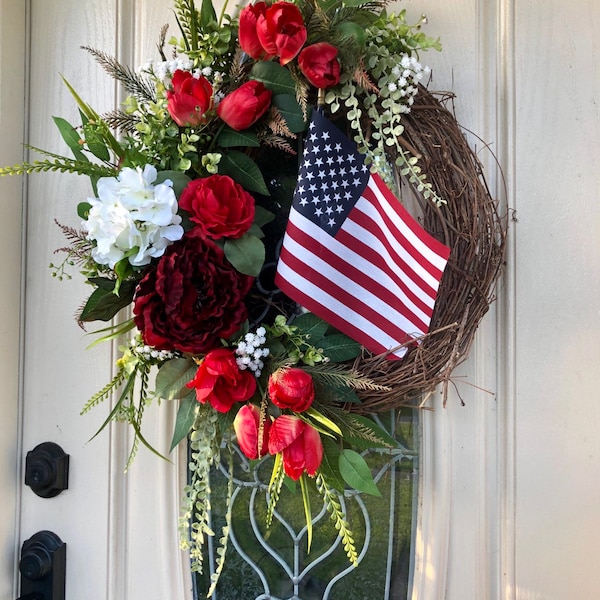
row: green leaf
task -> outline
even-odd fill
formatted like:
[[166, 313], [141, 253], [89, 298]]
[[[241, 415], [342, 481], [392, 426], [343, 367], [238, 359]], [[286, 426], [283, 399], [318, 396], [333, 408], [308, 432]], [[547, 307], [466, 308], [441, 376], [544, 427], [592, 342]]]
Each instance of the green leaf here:
[[[98, 123], [102, 121], [101, 117], [97, 114], [91, 106], [84, 102], [67, 80], [62, 75], [61, 77], [71, 94], [75, 100], [81, 112], [88, 121], [94, 121]], [[119, 158], [122, 158], [124, 154], [124, 150], [115, 137], [111, 134], [108, 128], [105, 133], [106, 137], [106, 140], [113, 151]]]
[[380, 497], [381, 495], [374, 481], [370, 470], [364, 458], [354, 450], [345, 449], [341, 451], [339, 459], [339, 470], [341, 475], [346, 483], [355, 490], [375, 496]]
[[172, 440], [170, 448], [170, 452], [184, 439], [186, 438], [193, 425], [196, 415], [198, 404], [195, 397], [195, 392], [193, 391], [186, 396], [182, 398], [178, 411]]
[[325, 355], [329, 358], [331, 362], [342, 362], [354, 359], [361, 354], [361, 345], [344, 334], [339, 333], [327, 336], [321, 339], [319, 343], [319, 348], [323, 349]]
[[[352, 40], [357, 45], [364, 46], [367, 40], [367, 37], [365, 29], [357, 23], [349, 21], [341, 22], [336, 26], [336, 30], [340, 33], [342, 37]], [[358, 2], [363, 3], [363, 0], [355, 0]], [[348, 0], [345, 2], [348, 6]]]
[[200, 29], [206, 28], [211, 22], [216, 23], [217, 19], [216, 13], [213, 5], [212, 0], [202, 0], [200, 12]]
[[114, 283], [112, 288], [108, 289], [100, 287], [94, 291], [88, 299], [79, 317], [80, 320], [86, 322], [98, 320], [107, 321], [117, 314], [121, 309], [127, 306], [132, 302], [136, 286], [136, 282], [126, 281], [120, 286], [119, 295], [114, 294]]
[[296, 90], [295, 83], [288, 69], [275, 62], [267, 61], [262, 61], [254, 64], [250, 72], [250, 78], [254, 79], [261, 82], [276, 95], [285, 94], [295, 96]]
[[240, 238], [234, 239], [226, 239], [224, 246], [224, 252], [226, 257], [233, 266], [241, 273], [255, 277], [260, 273], [265, 259], [265, 247], [261, 240], [255, 236], [250, 234], [246, 234]]
[[218, 136], [216, 142], [217, 145], [224, 148], [240, 146], [245, 147], [260, 147], [260, 142], [255, 133], [250, 130], [245, 130], [239, 132], [227, 126], [224, 126], [221, 132]]
[[83, 219], [87, 220], [89, 211], [92, 205], [88, 202], [80, 202], [77, 207], [77, 213], [80, 218]]
[[107, 162], [110, 160], [110, 153], [108, 149], [99, 136], [95, 135], [91, 136], [89, 134], [86, 138], [86, 145], [91, 153], [97, 158], [102, 161]]
[[220, 174], [229, 176], [233, 179], [248, 191], [253, 191], [266, 196], [270, 195], [261, 172], [256, 163], [244, 153], [233, 150], [223, 155], [218, 165], [218, 170]]
[[376, 447], [387, 448], [397, 448], [399, 444], [396, 440], [370, 418], [356, 414], [351, 414], [350, 419], [366, 430], [371, 433], [370, 437], [375, 438], [370, 440], [359, 436], [354, 435], [350, 432], [344, 432], [344, 440], [351, 445], [360, 449], [367, 449]]
[[290, 324], [298, 328], [299, 333], [309, 336], [308, 339], [311, 345], [316, 345], [320, 343], [330, 325], [312, 313], [308, 312], [298, 316]]
[[[300, 133], [306, 130], [309, 122], [304, 120], [304, 115], [302, 109], [296, 100], [295, 94], [279, 94], [274, 96], [272, 102], [274, 106], [276, 106], [286, 121], [289, 129], [295, 133]], [[308, 116], [310, 119], [310, 113]]]
[[343, 494], [345, 487], [345, 483], [340, 474], [339, 465], [340, 447], [335, 441], [326, 437], [322, 438], [323, 450], [323, 458], [319, 469], [320, 471], [327, 481], [327, 483]]
[[190, 389], [186, 387], [187, 383], [193, 379], [196, 373], [198, 366], [191, 358], [176, 358], [163, 363], [159, 369], [156, 377], [154, 394], [158, 397], [167, 400], [179, 399], [188, 394]]
[[310, 501], [310, 496], [307, 483], [307, 478], [305, 473], [303, 473], [300, 478], [300, 482], [307, 529], [307, 552], [310, 553], [312, 542], [312, 535], [313, 531], [312, 520], [312, 515]]
[[64, 119], [59, 117], [52, 117], [59, 130], [61, 136], [73, 153], [74, 157], [79, 160], [87, 163], [88, 159], [82, 151], [81, 137], [75, 127], [74, 127]]
[[267, 224], [271, 222], [275, 219], [275, 215], [270, 211], [261, 206], [256, 205], [255, 208], [255, 215], [253, 223], [259, 227], [262, 227]]
[[315, 409], [311, 407], [305, 411], [304, 415], [305, 414], [313, 419], [318, 423], [339, 436], [342, 436], [342, 432], [340, 428], [331, 420], [325, 416]]
[[347, 385], [328, 383], [327, 385], [327, 389], [332, 398], [335, 402], [347, 404], [346, 403], [360, 404], [361, 400], [353, 389]]
[[180, 171], [168, 170], [158, 172], [157, 177], [154, 183], [156, 185], [162, 183], [166, 180], [171, 180], [173, 185], [173, 189], [177, 198], [179, 198], [182, 192], [192, 179]]

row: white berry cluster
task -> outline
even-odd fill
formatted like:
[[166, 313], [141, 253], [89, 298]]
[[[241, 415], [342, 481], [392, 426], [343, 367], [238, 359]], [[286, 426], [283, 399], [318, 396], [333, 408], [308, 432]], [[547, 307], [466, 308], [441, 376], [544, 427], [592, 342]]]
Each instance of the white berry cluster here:
[[427, 66], [423, 67], [414, 56], [410, 56], [406, 54], [402, 56], [400, 63], [392, 69], [392, 73], [395, 79], [388, 83], [388, 90], [392, 93], [398, 91], [400, 97], [405, 101], [403, 112], [409, 112], [414, 101], [414, 97], [417, 93], [419, 83], [430, 70]]
[[173, 359], [178, 355], [178, 353], [165, 350], [158, 350], [144, 343], [139, 335], [130, 340], [129, 345], [130, 350], [133, 355], [137, 356], [146, 362], [153, 362], [158, 363]]
[[252, 371], [256, 377], [260, 377], [264, 364], [263, 359], [267, 357], [270, 352], [269, 348], [263, 347], [266, 342], [266, 331], [262, 326], [257, 328], [255, 333], [250, 332], [245, 335], [243, 340], [239, 342], [235, 350], [236, 358], [236, 362], [241, 371], [248, 369]]
[[154, 75], [158, 79], [165, 83], [169, 82], [171, 77], [177, 70], [190, 71], [197, 80], [200, 76], [209, 77], [213, 74], [213, 69], [209, 66], [199, 69], [194, 69], [194, 63], [190, 58], [180, 53], [172, 60], [165, 61], [149, 60], [141, 67], [140, 71]]

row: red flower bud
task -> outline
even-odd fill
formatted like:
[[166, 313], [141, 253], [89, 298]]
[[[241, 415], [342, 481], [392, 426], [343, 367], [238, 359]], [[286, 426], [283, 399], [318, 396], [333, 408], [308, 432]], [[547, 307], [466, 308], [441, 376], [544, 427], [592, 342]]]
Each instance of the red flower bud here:
[[228, 412], [236, 402], [244, 402], [252, 397], [256, 389], [256, 380], [252, 373], [246, 370], [240, 370], [236, 362], [235, 356], [232, 350], [223, 347], [208, 352], [199, 367], [193, 380], [188, 383], [187, 387], [196, 389], [196, 399], [203, 404], [207, 402], [216, 410], [223, 413]]
[[323, 455], [323, 447], [318, 431], [297, 417], [290, 415], [282, 415], [273, 422], [270, 428], [268, 449], [271, 454], [282, 453], [284, 470], [287, 475], [294, 480], [298, 480], [305, 470], [311, 477], [315, 475], [322, 461]]
[[293, 4], [289, 2], [279, 1], [267, 8], [264, 14], [257, 17], [256, 27], [258, 39], [268, 55], [280, 57], [280, 64], [285, 65], [297, 56], [307, 38], [307, 33], [300, 10]]
[[267, 443], [271, 422], [268, 415], [263, 424], [262, 436], [259, 444], [260, 416], [260, 411], [258, 407], [252, 404], [246, 404], [240, 408], [234, 420], [233, 425], [236, 435], [238, 444], [243, 453], [250, 459], [254, 460], [259, 458], [267, 453]]
[[167, 91], [168, 102], [167, 107], [169, 113], [175, 122], [181, 126], [198, 126], [206, 120], [206, 112], [211, 108], [213, 91], [210, 82], [204, 77], [194, 78], [190, 72], [181, 70], [176, 70], [172, 78], [172, 90]]
[[340, 77], [340, 65], [337, 59], [338, 49], [325, 41], [308, 46], [301, 51], [298, 58], [298, 64], [302, 72], [311, 84], [318, 88], [323, 89], [336, 85], [339, 81]]
[[314, 399], [314, 386], [312, 376], [302, 369], [298, 368], [281, 368], [271, 374], [268, 383], [268, 393], [271, 400], [278, 407], [284, 409], [289, 409], [296, 412], [302, 412], [306, 410], [311, 406]]
[[218, 106], [217, 111], [218, 116], [228, 125], [237, 131], [246, 129], [255, 123], [269, 108], [272, 94], [262, 83], [254, 80], [250, 80], [228, 95], [222, 100]]
[[260, 17], [264, 17], [267, 7], [265, 2], [260, 1], [246, 6], [240, 11], [238, 37], [241, 49], [254, 59], [259, 59], [265, 56], [265, 50], [260, 42], [257, 32], [257, 22]]

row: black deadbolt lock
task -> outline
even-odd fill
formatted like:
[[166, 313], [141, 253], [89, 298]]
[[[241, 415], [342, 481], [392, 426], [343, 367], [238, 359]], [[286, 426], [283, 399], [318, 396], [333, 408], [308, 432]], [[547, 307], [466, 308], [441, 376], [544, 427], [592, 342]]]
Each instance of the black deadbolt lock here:
[[28, 599], [45, 600], [65, 600], [66, 550], [66, 545], [55, 533], [48, 531], [40, 531], [23, 543], [19, 565], [19, 570], [21, 574], [21, 595], [20, 600]]
[[64, 452], [60, 446], [52, 442], [44, 442], [27, 453], [25, 471], [25, 484], [31, 488], [34, 493], [43, 498], [50, 498], [59, 494], [68, 487], [69, 456]]

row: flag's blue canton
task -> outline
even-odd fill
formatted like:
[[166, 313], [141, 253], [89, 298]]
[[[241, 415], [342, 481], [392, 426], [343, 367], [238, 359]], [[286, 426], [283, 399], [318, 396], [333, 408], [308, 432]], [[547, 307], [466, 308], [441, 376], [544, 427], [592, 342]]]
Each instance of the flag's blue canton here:
[[334, 237], [368, 183], [370, 172], [364, 161], [364, 156], [357, 152], [356, 146], [338, 129], [315, 109], [307, 134], [303, 158], [299, 171], [299, 177], [294, 195], [293, 206], [297, 211]]

